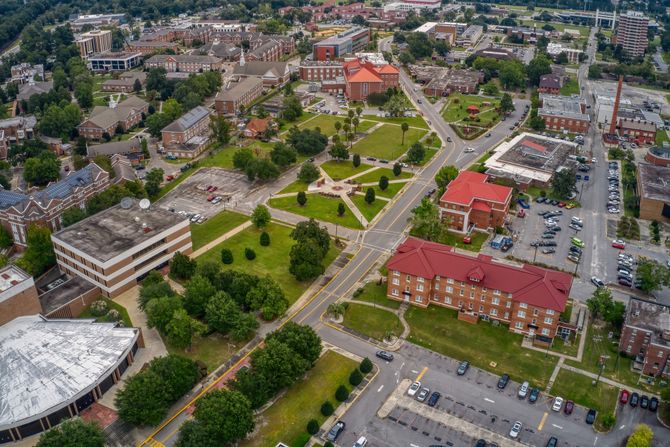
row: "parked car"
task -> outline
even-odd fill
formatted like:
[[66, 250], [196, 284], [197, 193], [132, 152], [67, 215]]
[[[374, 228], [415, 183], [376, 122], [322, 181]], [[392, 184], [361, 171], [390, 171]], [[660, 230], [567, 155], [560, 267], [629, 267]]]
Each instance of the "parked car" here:
[[377, 351], [376, 354], [377, 357], [382, 359], [386, 361], [393, 361], [394, 357], [393, 354], [390, 353], [386, 351]]
[[546, 447], [557, 447], [558, 443], [558, 439], [555, 437], [551, 437], [548, 442], [547, 441]]
[[552, 254], [556, 252], [557, 251], [553, 248], [546, 248], [542, 250], [543, 255], [544, 254]]
[[486, 447], [487, 445], [486, 441], [484, 439], [480, 439], [476, 441], [475, 447]]
[[622, 240], [618, 240], [618, 239], [612, 241], [612, 247], [619, 249], [625, 249], [625, 242]]
[[620, 398], [619, 400], [621, 404], [625, 404], [628, 402], [630, 395], [629, 391], [623, 389], [620, 394]]
[[368, 442], [366, 437], [362, 436], [356, 441], [356, 442], [353, 447], [364, 447], [366, 446]]
[[411, 384], [409, 388], [407, 394], [408, 392], [408, 395], [413, 397], [419, 390], [421, 387], [421, 382], [417, 381]]
[[553, 401], [553, 403], [551, 409], [556, 412], [560, 411], [562, 407], [564, 400], [562, 397], [558, 396], [556, 396]]
[[500, 378], [497, 384], [497, 388], [501, 390], [505, 388], [506, 387], [508, 383], [510, 378], [508, 374], [503, 374]]
[[648, 396], [644, 395], [640, 397], [640, 407], [644, 409], [647, 409], [649, 404], [649, 400]]
[[458, 368], [457, 371], [457, 375], [464, 375], [467, 371], [469, 368], [469, 363], [468, 361], [464, 361], [460, 363]]
[[345, 428], [346, 424], [344, 421], [337, 421], [333, 426], [328, 433], [326, 437], [328, 441], [334, 442], [337, 438], [342, 432]]
[[635, 392], [634, 391], [631, 395], [629, 403], [631, 407], [637, 407], [637, 406], [639, 402], [639, 394]]
[[529, 390], [529, 382], [525, 381], [524, 381], [520, 387], [517, 394], [519, 399], [524, 399], [527, 397]]
[[597, 288], [604, 287], [604, 285], [605, 285], [603, 281], [595, 276], [593, 276], [591, 277], [591, 281]]
[[570, 400], [569, 400], [565, 402], [564, 413], [567, 415], [573, 414], [572, 413], [574, 409], [574, 402]]
[[421, 391], [417, 394], [416, 399], [420, 402], [424, 402], [427, 398], [430, 392], [429, 388], [425, 387], [421, 389]]
[[585, 422], [590, 425], [591, 425], [594, 423], [596, 416], [597, 413], [595, 409], [589, 409], [586, 416]]
[[649, 410], [653, 412], [656, 412], [658, 408], [659, 402], [659, 401], [656, 397], [652, 397], [649, 402]]
[[515, 421], [509, 433], [509, 436], [513, 439], [519, 438], [518, 437], [522, 429], [522, 425], [520, 421]]
[[528, 399], [530, 403], [535, 403], [539, 397], [540, 393], [540, 389], [538, 388], [533, 388], [530, 392], [529, 397]]
[[441, 396], [442, 395], [438, 392], [436, 391], [432, 393], [427, 403], [429, 407], [435, 407]]

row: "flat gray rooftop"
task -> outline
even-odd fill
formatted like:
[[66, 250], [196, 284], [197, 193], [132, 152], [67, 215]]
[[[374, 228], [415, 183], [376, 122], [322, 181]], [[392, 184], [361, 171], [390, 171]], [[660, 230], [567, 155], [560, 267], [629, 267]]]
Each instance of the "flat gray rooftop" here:
[[657, 166], [643, 163], [639, 163], [638, 166], [638, 172], [640, 183], [642, 187], [642, 191], [640, 193], [641, 197], [656, 200], [662, 201], [666, 203], [670, 203], [670, 167]]
[[2, 401], [0, 408], [0, 430], [29, 418], [52, 412], [111, 373], [125, 352], [131, 348], [137, 336], [137, 329], [115, 327], [115, 323], [95, 323], [91, 320], [52, 320], [36, 315], [16, 318], [0, 328], [0, 394]]
[[563, 165], [569, 154], [574, 152], [575, 144], [567, 144], [555, 139], [526, 136], [522, 139], [498, 159], [502, 162], [522, 166], [540, 171], [553, 173], [559, 166]]
[[148, 210], [141, 210], [136, 202], [128, 209], [124, 209], [119, 205], [100, 212], [52, 235], [54, 240], [63, 242], [85, 253], [94, 259], [105, 262], [169, 229], [186, 219], [176, 214], [153, 206]]
[[542, 105], [538, 111], [539, 114], [546, 114], [550, 115], [583, 120], [590, 121], [590, 115], [581, 112], [581, 101], [579, 97], [575, 95], [571, 96], [550, 95], [546, 94], [540, 94], [540, 100]]
[[663, 336], [664, 333], [670, 333], [670, 307], [662, 304], [653, 303], [641, 300], [631, 297], [627, 309], [627, 314], [625, 318], [626, 325], [635, 327], [650, 331], [653, 333], [651, 342], [666, 345], [670, 345], [670, 340]]

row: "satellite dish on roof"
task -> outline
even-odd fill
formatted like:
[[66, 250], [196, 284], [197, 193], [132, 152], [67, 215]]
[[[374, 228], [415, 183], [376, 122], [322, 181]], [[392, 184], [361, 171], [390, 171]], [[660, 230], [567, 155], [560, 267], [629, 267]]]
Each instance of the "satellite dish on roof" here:
[[121, 200], [120, 205], [122, 209], [128, 209], [132, 207], [134, 202], [132, 198], [130, 197], [125, 197]]
[[144, 199], [140, 200], [139, 205], [139, 207], [143, 210], [148, 210], [151, 204], [149, 200], [150, 199]]

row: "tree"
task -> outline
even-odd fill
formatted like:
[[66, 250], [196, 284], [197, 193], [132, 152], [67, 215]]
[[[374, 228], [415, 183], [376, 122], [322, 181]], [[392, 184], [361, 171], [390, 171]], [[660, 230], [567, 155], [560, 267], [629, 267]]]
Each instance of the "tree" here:
[[542, 118], [536, 114], [535, 115], [531, 114], [531, 116], [528, 122], [530, 127], [535, 130], [538, 131], [544, 130], [546, 128], [546, 124], [543, 118]]
[[388, 177], [384, 176], [381, 176], [379, 182], [379, 187], [381, 191], [385, 191], [388, 187], [389, 185], [389, 181]]
[[221, 251], [221, 257], [222, 263], [228, 265], [233, 263], [234, 262], [233, 255], [231, 250], [227, 248], [223, 248]]
[[49, 229], [32, 223], [28, 228], [26, 238], [26, 243], [27, 247], [19, 263], [28, 273], [35, 277], [39, 276], [56, 263], [56, 259], [51, 238], [51, 233]]
[[564, 52], [559, 53], [559, 54], [556, 58], [556, 63], [559, 64], [563, 65], [568, 64], [569, 60], [568, 59], [567, 53], [563, 51]]
[[183, 109], [181, 104], [174, 98], [170, 98], [163, 103], [162, 112], [166, 115], [170, 122], [175, 120], [180, 117], [183, 113]]
[[94, 422], [87, 422], [79, 418], [73, 418], [62, 422], [56, 427], [41, 435], [36, 446], [39, 447], [104, 447], [105, 443], [105, 434], [98, 424]]
[[649, 426], [645, 424], [638, 424], [632, 434], [630, 435], [626, 444], [626, 447], [650, 447], [653, 439], [653, 432]]
[[373, 368], [373, 365], [369, 358], [365, 357], [360, 364], [359, 368], [360, 370], [363, 374], [367, 374], [371, 372]]
[[539, 53], [528, 65], [527, 70], [528, 77], [531, 84], [536, 86], [539, 85], [539, 82], [542, 75], [551, 73], [551, 61], [546, 55]]
[[222, 145], [228, 144], [230, 140], [230, 136], [231, 126], [229, 122], [225, 117], [221, 116], [215, 114], [210, 120], [210, 127], [212, 134], [213, 139], [217, 142]]
[[142, 84], [140, 80], [138, 79], [137, 78], [134, 82], [133, 87], [133, 91], [137, 94], [139, 94], [142, 90]]
[[153, 168], [146, 174], [145, 179], [145, 189], [147, 194], [151, 197], [155, 197], [160, 191], [160, 185], [163, 180], [164, 173], [163, 169], [159, 168]]
[[360, 371], [356, 367], [351, 373], [349, 377], [349, 382], [352, 386], [356, 387], [357, 386], [362, 382], [363, 378], [363, 377]]
[[393, 166], [393, 172], [394, 176], [399, 177], [402, 172], [402, 165], [399, 163], [395, 163]]
[[252, 150], [247, 148], [243, 148], [236, 151], [233, 155], [233, 164], [236, 169], [245, 170], [251, 164], [255, 157], [254, 156]]
[[8, 248], [12, 246], [13, 242], [12, 236], [9, 232], [5, 227], [0, 226], [0, 248]]
[[343, 385], [340, 385], [337, 389], [335, 395], [336, 399], [340, 402], [343, 402], [347, 400], [349, 396], [349, 392], [347, 388]]
[[452, 165], [442, 166], [435, 176], [435, 181], [439, 189], [443, 192], [446, 187], [452, 181], [458, 176], [459, 172], [458, 168]]
[[322, 274], [325, 270], [321, 263], [324, 257], [324, 253], [315, 241], [311, 240], [296, 243], [291, 249], [290, 254], [290, 261], [289, 272], [295, 276], [298, 281], [304, 281], [313, 279]]
[[306, 427], [306, 431], [311, 435], [314, 435], [318, 433], [320, 425], [316, 419], [312, 419], [310, 420], [309, 420]]
[[345, 213], [346, 209], [344, 204], [341, 201], [339, 204], [338, 202], [337, 213], [338, 217], [342, 217]]
[[185, 309], [180, 309], [175, 311], [171, 320], [166, 329], [166, 334], [168, 342], [173, 346], [180, 349], [186, 349], [191, 347], [193, 337], [204, 332], [205, 326], [197, 320], [189, 316]]
[[263, 159], [254, 159], [246, 168], [246, 173], [250, 182], [257, 178], [262, 181], [267, 181], [272, 180], [278, 178], [280, 173], [278, 168], [271, 160]]
[[321, 406], [320, 411], [323, 416], [327, 417], [331, 416], [334, 412], [334, 408], [331, 402], [327, 400]]
[[302, 115], [303, 111], [302, 106], [299, 99], [294, 95], [292, 94], [284, 98], [283, 102], [283, 106], [282, 117], [290, 122], [296, 120]]
[[[148, 282], [145, 280], [140, 288], [140, 291], [138, 299], [138, 305], [141, 310], [146, 310], [146, 307], [151, 300], [162, 297], [175, 295], [175, 293], [167, 282], [163, 280], [162, 275], [159, 282], [154, 283]], [[148, 275], [147, 279], [149, 279]]]
[[285, 168], [297, 161], [297, 154], [296, 150], [292, 147], [282, 142], [276, 142], [270, 154], [270, 157], [273, 163], [282, 168]]
[[483, 85], [482, 88], [483, 92], [487, 95], [492, 96], [497, 96], [499, 92], [498, 86], [494, 83], [494, 82], [490, 81]]
[[602, 69], [600, 65], [595, 64], [591, 64], [589, 67], [588, 72], [588, 78], [591, 79], [600, 79], [602, 74]]
[[148, 425], [153, 426], [161, 422], [167, 413], [168, 407], [171, 402], [169, 390], [165, 386], [164, 382], [158, 374], [151, 370], [147, 370], [130, 377], [126, 382], [125, 387], [116, 394], [115, 402], [120, 418], [125, 421], [138, 426]]
[[402, 135], [402, 141], [401, 145], [405, 146], [404, 145], [405, 134], [409, 129], [409, 125], [405, 122], [404, 121], [401, 125]]
[[336, 135], [339, 134], [339, 133], [342, 128], [342, 123], [341, 121], [337, 121], [334, 123], [334, 127], [336, 131]]
[[371, 187], [367, 189], [365, 196], [365, 202], [369, 205], [371, 205], [375, 200], [375, 190]]
[[305, 205], [307, 201], [307, 197], [305, 192], [303, 191], [299, 191], [296, 197], [297, 202], [300, 206], [304, 206]]
[[308, 361], [303, 358], [285, 344], [271, 339], [265, 343], [265, 348], [254, 351], [251, 355], [251, 361], [252, 369], [257, 375], [261, 377], [271, 395], [273, 395], [278, 391], [291, 385], [306, 372], [310, 365]]
[[506, 114], [512, 112], [516, 109], [515, 108], [511, 95], [505, 92], [502, 96], [501, 100], [500, 105], [501, 112]]
[[330, 247], [330, 236], [327, 229], [324, 227], [320, 227], [317, 221], [312, 218], [308, 219], [310, 220], [299, 222], [291, 232], [291, 237], [298, 242], [303, 242], [311, 240], [317, 243], [317, 244], [324, 254], [327, 253]]
[[262, 228], [266, 227], [269, 223], [271, 219], [271, 215], [267, 207], [259, 203], [253, 211], [251, 220], [257, 228]]
[[24, 166], [23, 177], [25, 181], [33, 184], [42, 186], [59, 179], [61, 163], [53, 152], [43, 152], [36, 157], [30, 158], [25, 161]]
[[422, 162], [424, 158], [426, 153], [425, 148], [421, 142], [417, 142], [412, 145], [408, 151], [406, 156], [408, 161], [413, 164], [418, 164]]
[[321, 133], [319, 129], [305, 129], [301, 130], [294, 126], [291, 130], [290, 128], [286, 142], [290, 145], [300, 154], [310, 156], [321, 153], [326, 147], [328, 143], [328, 138]]
[[266, 247], [270, 245], [270, 235], [265, 231], [263, 231], [260, 236], [260, 238], [259, 242], [261, 246], [265, 246]]
[[210, 327], [224, 335], [230, 333], [232, 338], [236, 340], [243, 340], [249, 337], [258, 327], [258, 322], [252, 315], [243, 313], [238, 304], [225, 292], [219, 291], [210, 299], [206, 306], [205, 320]]
[[654, 291], [661, 290], [665, 286], [670, 286], [670, 269], [657, 261], [646, 257], [639, 257], [636, 273], [636, 278], [640, 281], [641, 285], [640, 287], [644, 292], [649, 293]]
[[156, 328], [160, 333], [165, 333], [167, 327], [173, 317], [175, 312], [183, 308], [182, 303], [182, 299], [176, 295], [171, 296], [166, 296], [159, 298], [155, 298], [148, 302], [146, 306], [147, 323], [150, 328]]
[[500, 61], [499, 78], [502, 84], [505, 89], [511, 89], [524, 86], [525, 80], [524, 66], [518, 61], [511, 60], [509, 61]]
[[424, 197], [420, 205], [412, 210], [412, 215], [409, 222], [413, 225], [412, 234], [424, 239], [431, 241], [438, 241], [441, 237], [444, 231], [443, 225], [440, 218], [439, 210], [435, 204], [431, 202], [429, 198]]
[[197, 264], [196, 260], [192, 259], [185, 255], [180, 252], [176, 252], [170, 263], [170, 272], [178, 279], [183, 280], [189, 280], [195, 271]]
[[358, 168], [359, 167], [361, 163], [361, 159], [359, 154], [354, 154], [353, 157], [352, 163], [354, 168]]
[[318, 168], [311, 162], [307, 161], [307, 162], [303, 163], [297, 175], [298, 179], [304, 183], [311, 183], [315, 181], [320, 178], [321, 174]]
[[563, 169], [555, 174], [552, 183], [552, 188], [555, 194], [559, 197], [566, 199], [575, 188], [576, 180], [575, 173], [573, 169]]
[[300, 325], [294, 322], [290, 321], [280, 329], [269, 334], [265, 341], [276, 340], [285, 344], [311, 364], [314, 364], [319, 357], [322, 349], [321, 340], [317, 333], [308, 325]]
[[205, 313], [205, 308], [211, 296], [212, 296], [216, 293], [216, 289], [207, 278], [200, 275], [195, 275], [185, 287], [184, 300], [184, 308], [192, 316], [199, 318], [203, 317]]
[[245, 250], [245, 256], [247, 260], [253, 260], [256, 258], [256, 254], [254, 250], [248, 247], [246, 247]]
[[80, 207], [76, 206], [67, 209], [61, 214], [62, 224], [64, 228], [82, 220], [88, 216], [86, 210]]
[[612, 302], [612, 295], [610, 289], [603, 287], [598, 287], [593, 293], [591, 297], [587, 299], [586, 303], [592, 318], [596, 319], [603, 316], [607, 313], [607, 309], [611, 306]]
[[346, 160], [349, 158], [349, 152], [345, 145], [341, 143], [337, 142], [331, 146], [329, 151], [329, 155], [339, 161]]

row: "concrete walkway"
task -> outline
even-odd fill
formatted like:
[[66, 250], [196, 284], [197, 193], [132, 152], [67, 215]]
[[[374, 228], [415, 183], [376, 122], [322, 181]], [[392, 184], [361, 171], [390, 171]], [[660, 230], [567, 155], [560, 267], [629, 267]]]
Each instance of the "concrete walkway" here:
[[359, 222], [365, 227], [368, 225], [368, 221], [362, 214], [358, 208], [347, 194], [343, 193], [344, 194], [340, 194], [340, 197], [343, 201], [350, 209]]
[[[659, 396], [649, 392], [626, 385], [620, 383], [603, 376], [601, 376], [599, 380], [604, 383], [622, 389], [626, 389], [632, 392], [636, 392], [642, 395], [654, 396], [659, 397]], [[576, 373], [589, 377], [595, 380], [598, 378], [598, 374], [587, 371], [568, 365], [563, 364], [560, 368]]]
[[190, 258], [194, 259], [208, 251], [224, 241], [230, 238], [254, 224], [249, 220], [236, 227], [198, 249], [193, 252], [190, 256]]
[[545, 389], [545, 393], [549, 394], [554, 383], [561, 368], [561, 367], [564, 363], [565, 360], [562, 356], [557, 363], [551, 375], [547, 386]]

